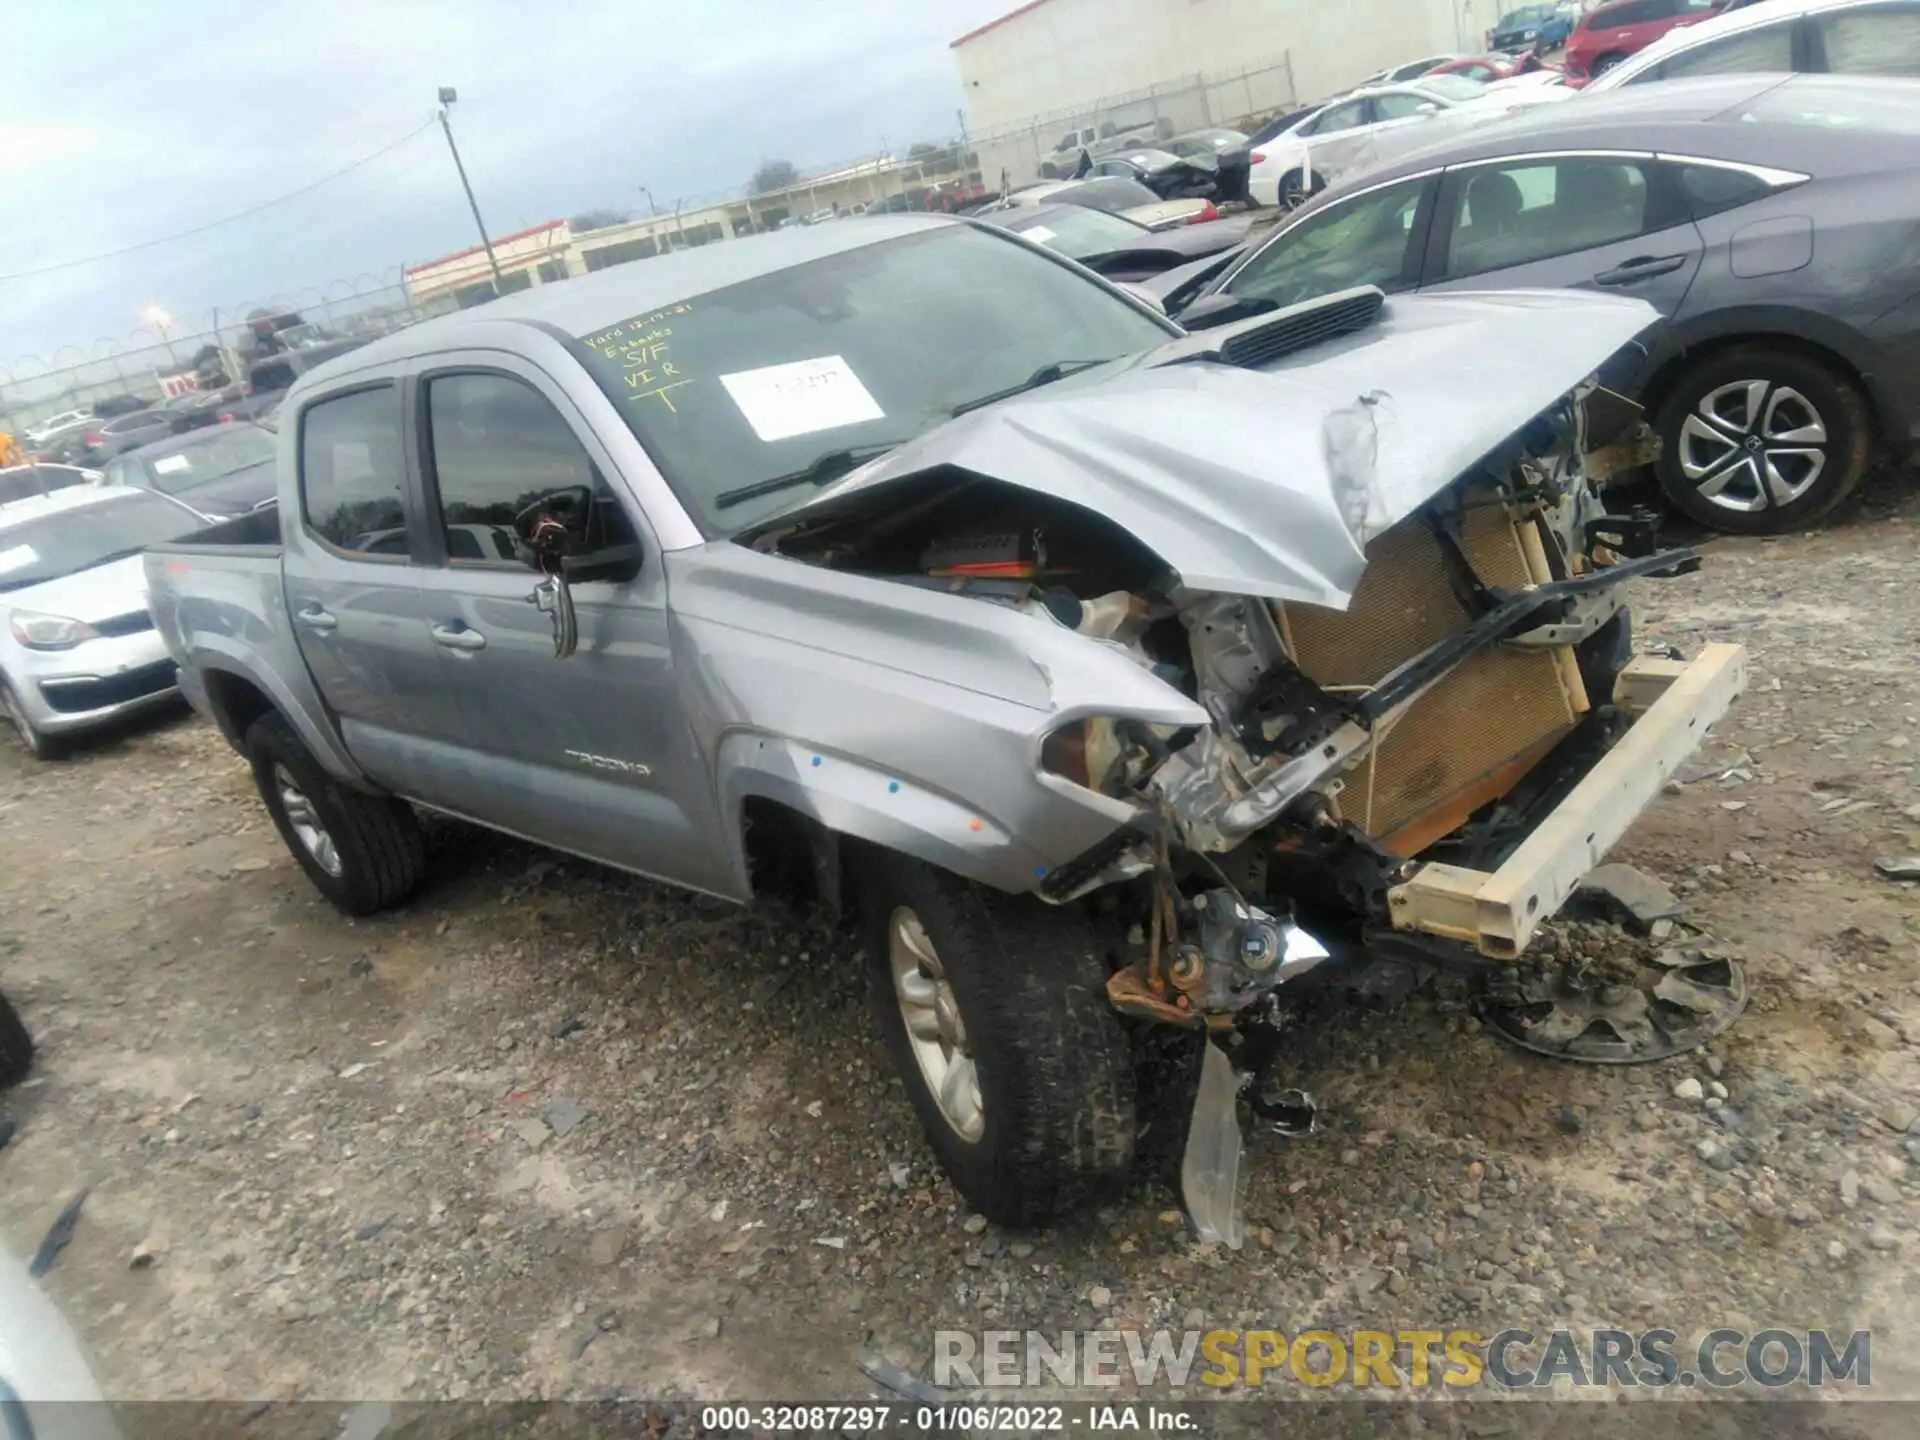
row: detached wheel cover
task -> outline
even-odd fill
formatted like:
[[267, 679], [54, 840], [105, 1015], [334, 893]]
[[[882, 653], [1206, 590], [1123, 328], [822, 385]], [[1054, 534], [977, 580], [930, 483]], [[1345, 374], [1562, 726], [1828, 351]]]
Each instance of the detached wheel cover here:
[[1676, 439], [1678, 468], [1688, 484], [1708, 503], [1733, 512], [1748, 513], [1788, 507], [1809, 492], [1827, 470], [1829, 437], [1825, 417], [1808, 397], [1792, 386], [1759, 379], [1745, 379], [1717, 386], [1702, 396], [1682, 422]]

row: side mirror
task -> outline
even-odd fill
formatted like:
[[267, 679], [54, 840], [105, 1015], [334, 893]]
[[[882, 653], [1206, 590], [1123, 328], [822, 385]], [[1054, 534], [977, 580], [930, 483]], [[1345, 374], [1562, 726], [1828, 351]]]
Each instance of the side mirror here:
[[623, 544], [591, 548], [593, 511], [598, 501], [590, 488], [579, 485], [539, 495], [515, 516], [514, 531], [529, 565], [546, 577], [527, 598], [543, 613], [551, 615], [556, 658], [566, 658], [577, 650], [579, 627], [570, 584], [602, 580], [623, 583], [638, 575], [644, 554], [637, 544]]
[[1418, 107], [1415, 114], [1421, 117], [1429, 117], [1439, 114], [1440, 106], [1432, 102], [1425, 102]]
[[1167, 314], [1167, 309], [1160, 297], [1133, 283], [1119, 283], [1118, 287], [1134, 299], [1151, 308], [1163, 316]]

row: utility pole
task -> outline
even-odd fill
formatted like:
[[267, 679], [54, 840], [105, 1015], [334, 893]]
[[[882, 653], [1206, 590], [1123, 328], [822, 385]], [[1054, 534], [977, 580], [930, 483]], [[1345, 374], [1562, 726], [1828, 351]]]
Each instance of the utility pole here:
[[438, 117], [449, 146], [460, 180], [469, 203], [492, 274], [496, 296], [506, 293], [503, 278], [466, 172], [451, 131], [449, 119], [449, 108], [457, 99], [456, 88], [443, 86], [438, 89], [439, 108]]

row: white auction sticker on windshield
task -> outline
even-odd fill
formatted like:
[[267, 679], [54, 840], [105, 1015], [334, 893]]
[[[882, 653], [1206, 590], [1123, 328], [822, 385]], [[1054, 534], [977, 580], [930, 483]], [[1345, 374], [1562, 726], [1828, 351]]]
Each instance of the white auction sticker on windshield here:
[[165, 475], [187, 472], [191, 469], [191, 460], [186, 455], [176, 454], [162, 457], [153, 462], [154, 473]]
[[720, 380], [760, 440], [768, 442], [884, 418], [883, 410], [841, 356], [831, 356], [721, 375]]
[[1044, 245], [1048, 244], [1056, 238], [1055, 232], [1044, 226], [1035, 226], [1021, 232], [1030, 241]]
[[31, 565], [39, 559], [33, 547], [26, 545], [20, 545], [0, 552], [0, 574], [5, 574]]

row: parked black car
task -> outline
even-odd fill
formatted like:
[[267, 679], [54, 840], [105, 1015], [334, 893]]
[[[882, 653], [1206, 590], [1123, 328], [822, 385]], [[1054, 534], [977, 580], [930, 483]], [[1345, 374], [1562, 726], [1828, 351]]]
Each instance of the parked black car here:
[[1119, 216], [1069, 203], [1005, 210], [979, 217], [984, 221], [1021, 235], [1071, 258], [1117, 283], [1137, 282], [1202, 257], [1236, 250], [1242, 243], [1252, 217], [1237, 216], [1155, 232]]
[[1162, 200], [1189, 198], [1215, 199], [1218, 195], [1217, 164], [1201, 164], [1163, 150], [1140, 148], [1114, 152], [1094, 162], [1090, 173], [1092, 177], [1116, 177], [1132, 179], [1145, 186]]
[[233, 518], [273, 502], [278, 494], [274, 465], [278, 447], [278, 435], [265, 427], [242, 422], [223, 424], [157, 442], [126, 453], [109, 462], [104, 472], [106, 483], [156, 490], [213, 519]]
[[130, 393], [123, 393], [96, 400], [91, 407], [95, 415], [103, 419], [112, 418], [148, 408], [151, 401]]
[[1673, 505], [1702, 523], [1735, 533], [1797, 529], [1840, 503], [1859, 485], [1876, 441], [1897, 455], [1920, 447], [1920, 135], [1920, 80], [1807, 74], [1720, 76], [1630, 87], [1532, 111], [1351, 177], [1316, 197], [1214, 279], [1177, 316], [1188, 329], [1206, 328], [1362, 285], [1397, 291], [1587, 289], [1644, 299], [1670, 320], [1670, 345], [1630, 380], [1662, 443], [1656, 474]]
[[1165, 143], [1166, 151], [1203, 167], [1212, 167], [1216, 176], [1215, 198], [1222, 201], [1243, 201], [1247, 199], [1247, 184], [1251, 150], [1250, 137], [1243, 132], [1226, 128], [1209, 128], [1174, 137]]

